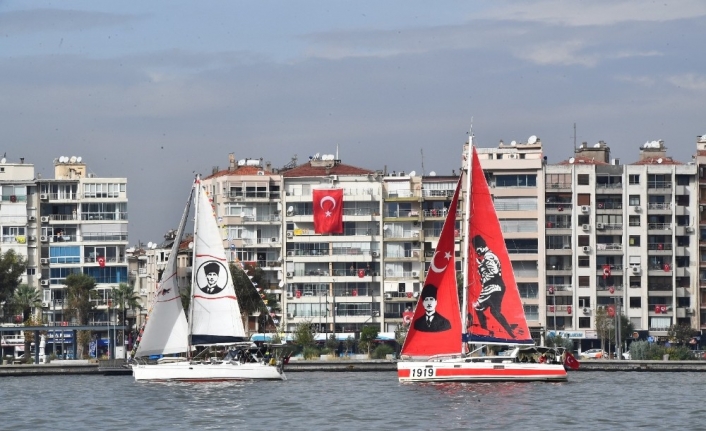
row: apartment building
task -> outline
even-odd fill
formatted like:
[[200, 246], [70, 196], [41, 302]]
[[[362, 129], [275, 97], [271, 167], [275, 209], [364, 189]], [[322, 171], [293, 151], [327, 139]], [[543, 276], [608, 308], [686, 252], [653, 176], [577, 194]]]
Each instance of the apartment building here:
[[666, 336], [668, 328], [674, 324], [686, 324], [698, 328], [694, 310], [698, 295], [692, 285], [695, 276], [690, 256], [696, 256], [697, 244], [693, 238], [696, 210], [695, 185], [696, 165], [683, 164], [668, 157], [663, 141], [646, 143], [640, 150], [639, 161], [625, 166], [610, 157], [610, 148], [603, 141], [590, 147], [584, 142], [575, 152], [575, 156], [559, 164], [545, 166], [545, 203], [546, 271], [542, 288], [546, 314], [545, 324], [547, 329], [580, 342], [584, 348], [592, 347], [597, 338], [595, 317], [597, 310], [604, 309], [608, 314], [625, 313], [637, 330], [648, 331], [651, 336]]

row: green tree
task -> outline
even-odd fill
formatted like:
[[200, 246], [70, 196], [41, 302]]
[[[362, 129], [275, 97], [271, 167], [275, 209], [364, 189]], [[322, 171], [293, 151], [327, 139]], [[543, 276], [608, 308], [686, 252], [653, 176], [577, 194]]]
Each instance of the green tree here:
[[669, 328], [668, 332], [668, 336], [671, 341], [676, 344], [681, 345], [687, 345], [691, 338], [693, 338], [698, 333], [688, 325], [679, 324], [681, 325], [673, 325]]
[[609, 345], [615, 341], [615, 318], [609, 316], [604, 308], [598, 308], [596, 311], [596, 328], [597, 334], [601, 342], [601, 349], [607, 351], [606, 345]]
[[[14, 309], [22, 313], [23, 321], [28, 327], [31, 322], [32, 310], [41, 304], [41, 294], [37, 289], [26, 284], [20, 284], [14, 292], [11, 302]], [[29, 331], [24, 331], [24, 353], [23, 360], [28, 361], [30, 353], [31, 343], [33, 340], [33, 334]]]
[[[67, 287], [66, 292], [66, 316], [75, 320], [80, 324], [88, 324], [89, 317], [95, 309], [95, 305], [92, 300], [97, 299], [97, 292], [95, 291], [96, 283], [93, 277], [80, 273], [73, 273], [66, 277], [65, 282]], [[88, 344], [91, 335], [79, 334], [78, 346], [80, 350], [79, 357], [88, 351]]]
[[375, 326], [366, 326], [362, 328], [360, 335], [359, 345], [361, 349], [366, 351], [367, 355], [370, 356], [370, 350], [374, 343], [374, 341], [377, 337], [379, 332], [379, 328]]
[[573, 341], [569, 338], [565, 338], [560, 335], [555, 336], [546, 338], [546, 343], [547, 347], [562, 347], [569, 350], [573, 349]]
[[315, 325], [310, 321], [306, 321], [296, 324], [293, 335], [293, 343], [301, 349], [305, 359], [309, 359], [317, 354], [315, 346], [314, 333], [315, 335]]
[[0, 253], [0, 303], [6, 303], [10, 301], [14, 294], [14, 292], [20, 283], [21, 277], [26, 271], [27, 263], [24, 257], [18, 254], [13, 250], [9, 250], [4, 253]]
[[[140, 309], [141, 308], [139, 296], [134, 293], [134, 288], [126, 283], [120, 283], [117, 288], [113, 289], [110, 293], [110, 297], [116, 310], [120, 313], [122, 325], [126, 325], [126, 310]], [[121, 332], [121, 336], [120, 340], [116, 340], [116, 345], [119, 343], [124, 344], [125, 336], [125, 332], [124, 328]]]

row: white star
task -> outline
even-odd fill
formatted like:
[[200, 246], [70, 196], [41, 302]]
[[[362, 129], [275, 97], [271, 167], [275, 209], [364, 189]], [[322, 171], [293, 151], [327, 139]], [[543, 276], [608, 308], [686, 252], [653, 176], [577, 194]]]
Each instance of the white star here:
[[332, 213], [330, 211], [326, 211], [325, 216], [327, 217], [331, 217]]
[[445, 252], [444, 258], [448, 260], [452, 259], [451, 258], [451, 253], [447, 251], [448, 252]]

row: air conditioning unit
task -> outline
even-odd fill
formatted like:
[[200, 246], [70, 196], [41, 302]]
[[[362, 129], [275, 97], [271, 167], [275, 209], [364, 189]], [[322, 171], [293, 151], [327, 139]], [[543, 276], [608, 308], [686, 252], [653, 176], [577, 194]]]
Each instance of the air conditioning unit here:
[[371, 253], [372, 257], [379, 257], [379, 252], [377, 251], [372, 251]]
[[418, 272], [414, 271], [412, 273], [412, 277], [418, 277]]
[[47, 200], [48, 198], [48, 194], [44, 193], [40, 194], [40, 199], [43, 200]]
[[32, 235], [29, 235], [27, 238], [28, 241], [36, 241], [36, 236]]
[[32, 222], [35, 221], [36, 221], [36, 217], [34, 216], [29, 216], [27, 217], [28, 221]]
[[603, 223], [597, 223], [596, 226], [597, 229], [602, 230], [606, 227], [605, 226]]
[[414, 298], [418, 298], [419, 296], [419, 292], [414, 292], [413, 295]]
[[43, 216], [39, 219], [41, 219], [41, 222], [45, 223], [49, 222], [49, 219], [51, 219], [47, 216]]
[[589, 231], [590, 229], [590, 225], [588, 224], [583, 224], [582, 226], [582, 230], [585, 231]]
[[41, 236], [40, 239], [41, 242], [48, 242], [48, 237], [46, 236]]
[[585, 206], [581, 206], [581, 212], [584, 213], [588, 213], [590, 210], [590, 206], [589, 206], [583, 205]]
[[293, 250], [289, 250], [288, 252], [287, 250], [287, 256], [294, 256], [295, 252]]
[[272, 237], [271, 240], [272, 244], [273, 243], [277, 242], [277, 238], [276, 237]]
[[288, 299], [292, 299], [293, 298], [293, 294], [291, 292], [287, 292], [287, 297]]
[[287, 272], [286, 277], [289, 278], [293, 278], [294, 274], [293, 272]]
[[338, 175], [331, 175], [330, 177], [332, 181], [338, 181]]
[[634, 212], [638, 213], [642, 212], [642, 208], [639, 206], [635, 206], [634, 207], [633, 206]]
[[46, 308], [50, 306], [50, 302], [48, 301], [42, 301], [42, 307]]
[[43, 286], [48, 286], [49, 284], [49, 280], [43, 280], [45, 279], [41, 280], [40, 279], [40, 284]]
[[631, 269], [632, 274], [640, 274], [641, 270], [640, 266], [632, 266]]
[[590, 308], [586, 307], [584, 307], [583, 310], [583, 314], [587, 315], [590, 314], [591, 310]]
[[385, 299], [392, 299], [392, 297], [391, 293], [385, 293]]
[[374, 317], [378, 317], [380, 316], [380, 312], [376, 310], [372, 312], [372, 316]]
[[582, 249], [584, 253], [589, 253], [591, 251], [591, 247], [589, 246], [583, 246]]
[[287, 231], [286, 236], [288, 238], [293, 238], [294, 234], [293, 235], [293, 231]]
[[290, 319], [294, 318], [295, 317], [293, 313], [287, 313], [287, 318]]
[[690, 226], [687, 226], [685, 229], [686, 233], [694, 233], [695, 231], [694, 227]]
[[49, 264], [50, 262], [49, 263], [49, 258], [41, 258], [40, 261], [41, 264]]
[[414, 231], [413, 233], [413, 237], [415, 238], [419, 238], [420, 234], [420, 232], [418, 231]]

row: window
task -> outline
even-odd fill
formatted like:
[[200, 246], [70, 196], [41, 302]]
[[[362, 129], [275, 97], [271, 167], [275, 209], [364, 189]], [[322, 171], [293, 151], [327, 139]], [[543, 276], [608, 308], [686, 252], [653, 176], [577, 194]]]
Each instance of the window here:
[[632, 185], [639, 185], [640, 183], [640, 175], [638, 174], [630, 174], [629, 177], [629, 184]]
[[586, 268], [590, 267], [590, 258], [587, 256], [580, 256], [578, 259], [578, 266], [582, 268]]
[[577, 205], [582, 206], [590, 206], [591, 204], [591, 195], [589, 194], [583, 193], [577, 195]]
[[590, 277], [588, 276], [579, 276], [579, 287], [590, 287]]
[[536, 175], [532, 174], [519, 174], [517, 175], [494, 175], [495, 183], [496, 187], [536, 187]]
[[590, 321], [590, 317], [579, 317], [579, 322], [578, 322], [580, 330], [581, 329], [585, 328], [587, 329], [591, 328]]
[[629, 226], [633, 226], [635, 227], [640, 226], [640, 216], [629, 216]]
[[632, 246], [639, 247], [640, 245], [640, 236], [638, 235], [630, 235], [629, 238], [629, 245]]
[[524, 313], [527, 320], [533, 320], [535, 321], [539, 319], [539, 307], [536, 305], [524, 305]]
[[638, 195], [629, 195], [629, 206], [639, 206], [640, 204], [640, 196]]
[[641, 301], [641, 297], [630, 297], [629, 300], [629, 307], [632, 308], [642, 308]]
[[518, 289], [521, 298], [534, 299], [538, 298], [538, 283], [518, 283]]
[[581, 247], [585, 246], [589, 246], [590, 244], [588, 235], [579, 235], [578, 238], [578, 245]]
[[579, 174], [577, 177], [577, 184], [580, 185], [589, 185], [589, 175], [587, 174]]

